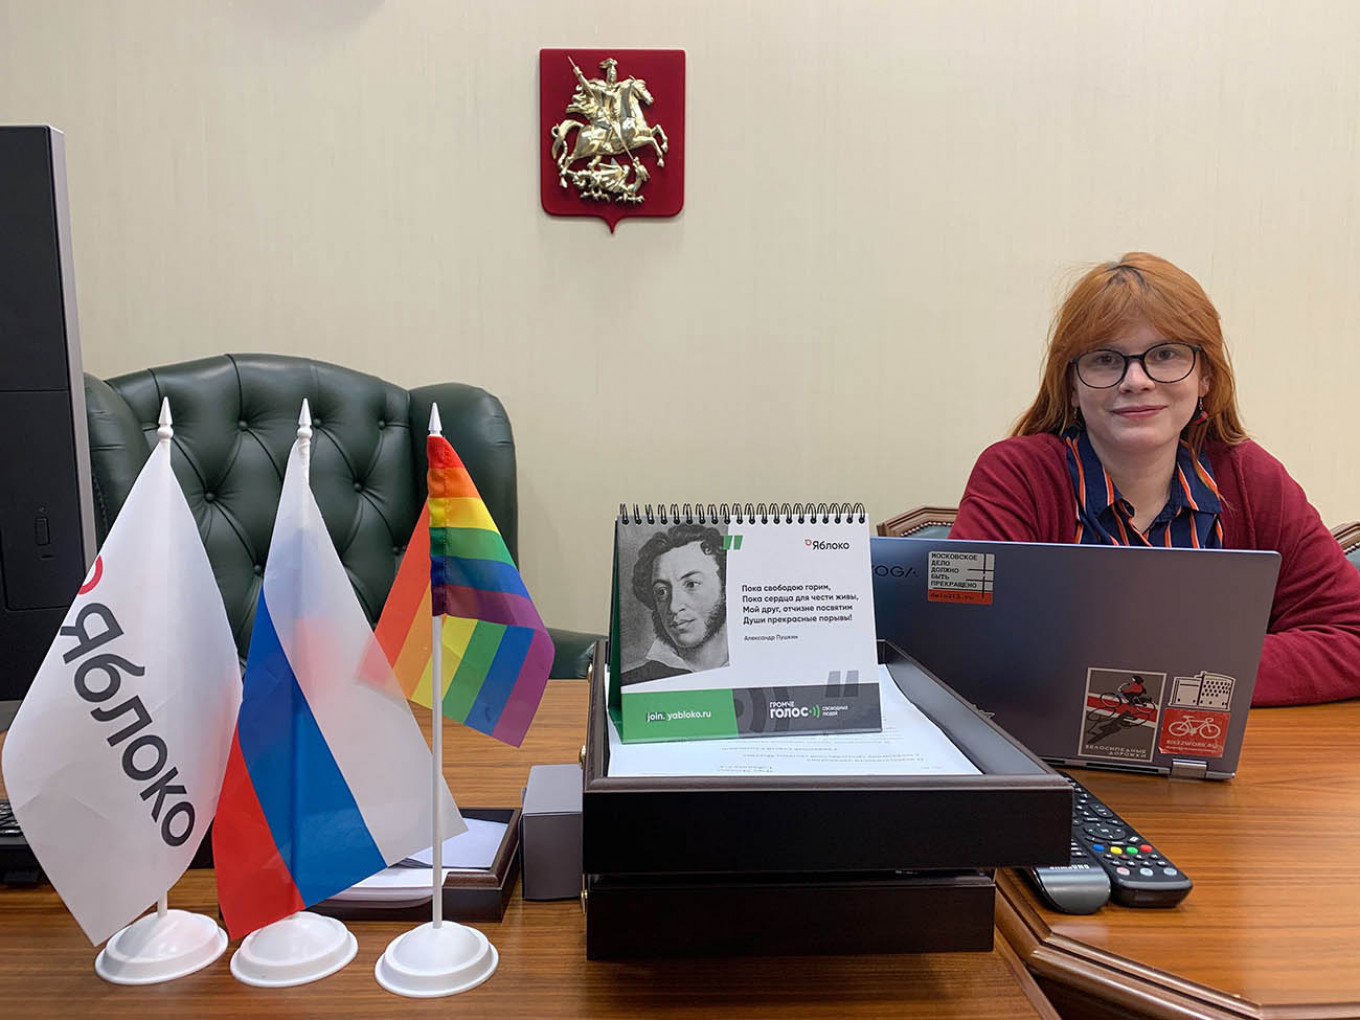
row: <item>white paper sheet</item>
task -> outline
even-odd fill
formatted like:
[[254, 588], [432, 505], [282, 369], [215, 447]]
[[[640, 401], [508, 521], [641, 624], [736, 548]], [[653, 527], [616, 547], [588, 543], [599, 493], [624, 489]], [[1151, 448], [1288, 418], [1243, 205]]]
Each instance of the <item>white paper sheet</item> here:
[[809, 736], [756, 737], [623, 745], [611, 719], [609, 725], [610, 777], [742, 775], [820, 776], [865, 775], [978, 774], [978, 770], [948, 738], [902, 694], [884, 666], [878, 666], [883, 728], [879, 733], [832, 734]]
[[[331, 901], [358, 903], [382, 903], [391, 907], [410, 906], [430, 902], [432, 887], [432, 869], [428, 867], [411, 867], [399, 865], [387, 868], [345, 890], [331, 897]], [[444, 869], [445, 879], [451, 869]]]
[[[446, 840], [443, 845], [443, 863], [446, 868], [486, 870], [492, 867], [497, 850], [503, 841], [507, 826], [506, 822], [501, 822], [465, 817], [467, 831]], [[432, 846], [412, 855], [407, 860], [418, 862], [428, 868], [432, 865]]]

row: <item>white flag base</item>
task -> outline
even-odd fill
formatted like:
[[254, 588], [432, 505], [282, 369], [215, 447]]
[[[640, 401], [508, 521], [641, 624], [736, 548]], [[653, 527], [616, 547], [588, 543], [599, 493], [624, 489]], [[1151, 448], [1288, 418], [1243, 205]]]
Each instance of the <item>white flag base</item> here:
[[113, 984], [140, 985], [170, 981], [200, 970], [220, 957], [228, 943], [227, 934], [207, 915], [175, 909], [166, 911], [164, 917], [156, 913], [147, 914], [115, 933], [96, 957], [95, 968], [97, 975]]
[[357, 951], [357, 940], [340, 920], [307, 911], [302, 911], [265, 926], [246, 936], [231, 959], [230, 970], [240, 982], [256, 987], [275, 988], [294, 986], [318, 980], [338, 971], [353, 959]]
[[498, 952], [481, 931], [445, 920], [439, 927], [426, 923], [393, 939], [375, 965], [375, 978], [382, 987], [390, 992], [410, 997], [434, 997], [454, 994], [473, 988], [491, 977], [498, 965]]

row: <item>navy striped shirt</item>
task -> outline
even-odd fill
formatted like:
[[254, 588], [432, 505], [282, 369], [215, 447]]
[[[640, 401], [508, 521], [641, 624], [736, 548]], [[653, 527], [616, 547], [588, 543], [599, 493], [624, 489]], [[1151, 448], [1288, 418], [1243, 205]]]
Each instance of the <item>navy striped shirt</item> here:
[[1143, 534], [1132, 525], [1133, 506], [1119, 493], [1095, 451], [1085, 430], [1073, 425], [1062, 434], [1076, 505], [1076, 531], [1073, 541], [1079, 544], [1136, 545], [1190, 548], [1222, 548], [1221, 501], [1207, 454], [1196, 455], [1187, 442], [1180, 441], [1168, 502]]

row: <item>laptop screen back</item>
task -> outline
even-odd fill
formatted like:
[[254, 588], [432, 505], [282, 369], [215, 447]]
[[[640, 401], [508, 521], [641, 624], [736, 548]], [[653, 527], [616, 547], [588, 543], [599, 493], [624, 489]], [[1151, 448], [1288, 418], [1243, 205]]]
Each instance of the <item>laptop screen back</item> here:
[[878, 636], [895, 643], [1041, 757], [1068, 763], [1225, 778], [1235, 772], [1279, 567], [1275, 552], [1190, 550], [873, 537], [871, 544]]

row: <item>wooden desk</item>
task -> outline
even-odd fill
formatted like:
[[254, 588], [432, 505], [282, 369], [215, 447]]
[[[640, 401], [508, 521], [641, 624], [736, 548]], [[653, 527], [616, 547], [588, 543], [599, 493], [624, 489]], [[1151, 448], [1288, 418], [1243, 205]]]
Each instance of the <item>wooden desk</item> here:
[[[0, 1000], [5, 1017], [64, 1016], [81, 1012], [102, 1016], [407, 1016], [443, 1014], [464, 1017], [725, 1017], [840, 1017], [869, 1016], [1056, 1019], [1056, 1015], [1003, 939], [987, 954], [587, 962], [584, 955], [584, 919], [578, 902], [524, 903], [517, 892], [500, 924], [478, 924], [500, 951], [500, 969], [485, 985], [451, 999], [409, 1000], [382, 991], [373, 979], [373, 965], [388, 941], [410, 925], [351, 921], [360, 946], [357, 958], [337, 975], [299, 988], [267, 992], [241, 985], [229, 975], [229, 952], [206, 970], [169, 984], [138, 988], [112, 987], [94, 976], [94, 951], [49, 886], [30, 890], [0, 889]], [[587, 686], [579, 681], [553, 681], [524, 746], [516, 751], [457, 725], [445, 728], [445, 772], [457, 800], [467, 806], [516, 806], [531, 764], [575, 762], [584, 737]], [[192, 871], [171, 891], [170, 906], [215, 913], [216, 901], [211, 872]]]
[[1081, 770], [1073, 774], [1156, 844], [1193, 879], [1195, 887], [1184, 903], [1170, 911], [1108, 907], [1091, 916], [1062, 915], [1045, 909], [1024, 877], [1011, 871], [999, 875], [998, 924], [1064, 1017], [1360, 1017], [1360, 700], [1340, 704], [1252, 711], [1238, 777], [1227, 783], [1183, 781]]

